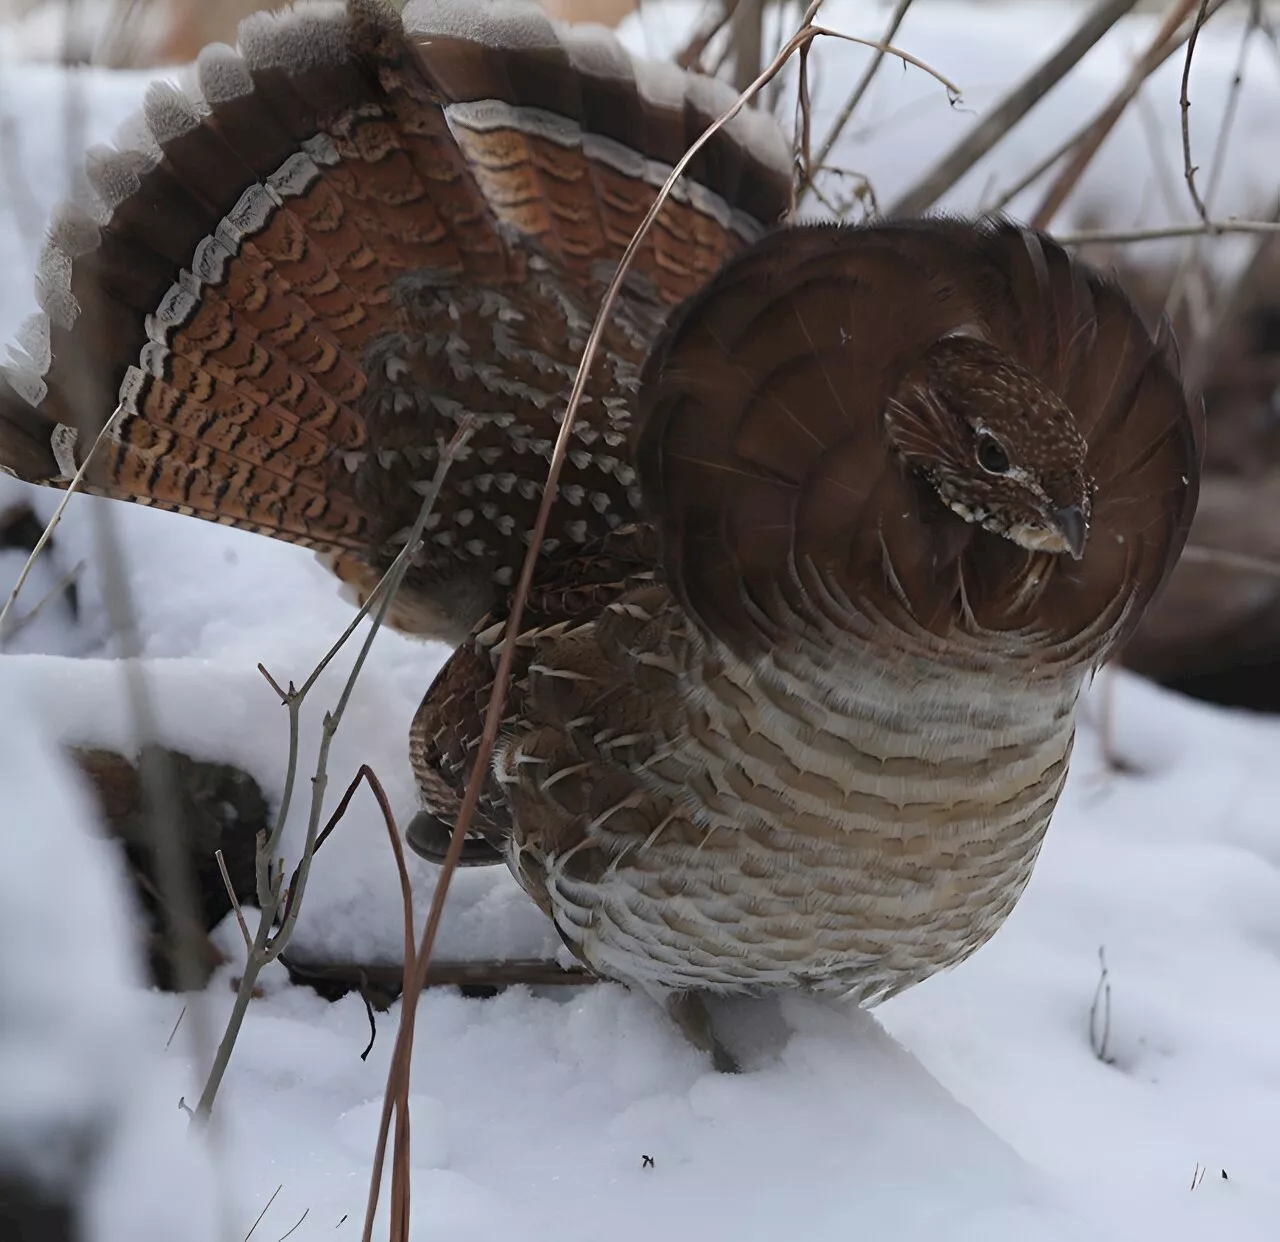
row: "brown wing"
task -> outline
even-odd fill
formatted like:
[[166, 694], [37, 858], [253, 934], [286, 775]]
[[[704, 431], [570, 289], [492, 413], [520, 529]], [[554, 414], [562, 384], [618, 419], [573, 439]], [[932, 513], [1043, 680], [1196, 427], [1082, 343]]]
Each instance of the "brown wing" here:
[[[556, 28], [533, 6], [450, 0], [410, 5], [403, 20], [380, 0], [353, 0], [244, 22], [238, 51], [215, 45], [200, 55], [196, 94], [157, 83], [130, 144], [89, 155], [87, 194], [55, 220], [37, 279], [42, 310], [22, 334], [26, 356], [0, 384], [0, 465], [28, 481], [65, 487], [106, 417], [120, 404], [124, 417], [88, 474], [89, 490], [250, 529], [322, 550], [342, 577], [364, 593], [401, 545], [442, 439], [470, 412], [480, 421], [466, 458], [458, 463], [394, 620], [407, 628], [450, 635], [467, 629], [511, 580], [523, 554], [559, 415], [605, 280], [675, 157], [726, 103], [724, 91], [688, 74], [635, 63], [607, 33]], [[630, 519], [638, 497], [625, 446], [637, 368], [664, 314], [789, 205], [790, 175], [784, 143], [771, 122], [755, 117], [718, 135], [662, 216], [606, 335], [549, 534], [552, 544], [581, 545]]]
[[[972, 223], [943, 219], [855, 228], [832, 226], [779, 232], [737, 258], [674, 318], [651, 355], [643, 374], [636, 456], [642, 483], [661, 524], [664, 566], [672, 587], [704, 628], [744, 653], [785, 645], [805, 627], [866, 629], [887, 614], [926, 643], [979, 626], [1033, 635], [1037, 659], [1099, 661], [1130, 632], [1180, 553], [1195, 506], [1203, 432], [1199, 405], [1189, 408], [1168, 349], [1150, 336], [1122, 290], [1043, 235], [1000, 221]], [[955, 517], [891, 458], [881, 413], [902, 372], [926, 345], [957, 329], [977, 333], [1014, 356], [1068, 403], [1089, 443], [1088, 467], [1098, 482], [1089, 548], [1082, 562], [1040, 557], [1046, 575], [1035, 588], [1010, 597], [1038, 568], [1022, 550]]]
[[[630, 592], [652, 586], [657, 558], [656, 542], [648, 526], [628, 526], [610, 534], [577, 554], [548, 557], [531, 591], [517, 641], [502, 726], [504, 732], [528, 717], [530, 694], [538, 693], [538, 718], [560, 725], [579, 716], [591, 717], [599, 708], [594, 687], [603, 690], [607, 683], [594, 631], [597, 622], [610, 606]], [[508, 613], [505, 606], [486, 616], [452, 655], [427, 692], [411, 726], [410, 753], [424, 806], [405, 835], [418, 854], [442, 862], [473, 767], [506, 631]], [[463, 863], [475, 866], [502, 861], [512, 827], [512, 812], [504, 784], [491, 772], [480, 799]], [[555, 676], [549, 673], [548, 647], [555, 646]]]

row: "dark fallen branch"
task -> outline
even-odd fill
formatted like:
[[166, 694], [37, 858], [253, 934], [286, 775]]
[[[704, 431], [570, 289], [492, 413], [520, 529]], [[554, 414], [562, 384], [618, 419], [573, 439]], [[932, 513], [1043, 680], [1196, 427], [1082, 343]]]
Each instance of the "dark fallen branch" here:
[[[506, 960], [433, 961], [428, 966], [426, 987], [456, 987], [468, 992], [490, 993], [514, 986], [588, 986], [598, 979], [580, 967], [566, 969], [551, 959], [510, 959]], [[308, 986], [330, 1001], [353, 992], [363, 995], [376, 1010], [385, 1010], [401, 996], [403, 984], [403, 966], [399, 963], [317, 962], [281, 957], [293, 983]]]

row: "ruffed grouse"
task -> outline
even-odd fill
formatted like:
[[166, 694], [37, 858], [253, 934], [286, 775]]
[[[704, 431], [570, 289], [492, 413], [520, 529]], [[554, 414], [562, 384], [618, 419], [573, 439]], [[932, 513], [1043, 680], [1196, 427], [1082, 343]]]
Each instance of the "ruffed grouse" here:
[[[1177, 558], [1196, 500], [1201, 432], [1166, 339], [1152, 340], [1121, 289], [1042, 235], [999, 221], [934, 220], [769, 229], [790, 206], [789, 151], [772, 121], [747, 111], [709, 142], [657, 219], [611, 316], [565, 465], [518, 647], [515, 683], [468, 860], [506, 861], [576, 954], [597, 972], [667, 998], [798, 985], [877, 1001], [967, 957], [998, 928], [1024, 889], [1065, 775], [1085, 678], [1131, 631]], [[408, 835], [424, 854], [440, 853], [469, 771], [510, 599], [571, 382], [605, 284], [673, 162], [733, 97], [716, 82], [632, 59], [603, 31], [555, 27], [530, 6], [415, 0], [401, 18], [376, 0], [250, 19], [233, 50], [207, 48], [193, 93], [157, 84], [146, 98], [145, 126], [119, 150], [90, 153], [86, 195], [56, 218], [38, 279], [42, 307], [0, 399], [0, 458], [19, 478], [65, 487], [112, 409], [124, 414], [87, 474], [90, 490], [262, 532], [317, 549], [356, 593], [366, 593], [403, 544], [443, 441], [468, 414], [478, 429], [449, 477], [392, 618], [400, 628], [460, 644], [423, 701], [410, 743], [426, 806]]]

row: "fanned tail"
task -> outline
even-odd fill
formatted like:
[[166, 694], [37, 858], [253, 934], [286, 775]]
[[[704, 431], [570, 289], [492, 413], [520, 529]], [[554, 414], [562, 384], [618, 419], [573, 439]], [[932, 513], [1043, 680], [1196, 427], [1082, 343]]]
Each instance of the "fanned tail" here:
[[[482, 424], [441, 505], [422, 579], [456, 577], [470, 562], [498, 584], [522, 550], [528, 515], [470, 501], [472, 474], [501, 478], [505, 455], [546, 456], [573, 358], [606, 280], [674, 161], [732, 97], [725, 88], [667, 66], [639, 65], [601, 30], [556, 28], [533, 5], [451, 0], [410, 5], [403, 19], [378, 0], [347, 3], [313, 3], [243, 22], [237, 49], [216, 45], [201, 53], [190, 90], [158, 82], [119, 148], [90, 151], [82, 191], [55, 217], [37, 275], [40, 313], [27, 323], [0, 384], [0, 467], [29, 482], [66, 487], [113, 410], [120, 413], [86, 473], [86, 490], [241, 527], [321, 550], [348, 580], [377, 575], [416, 508], [438, 444], [467, 413]], [[625, 520], [635, 481], [621, 456], [629, 414], [617, 408], [662, 316], [789, 205], [786, 149], [772, 121], [750, 116], [716, 136], [669, 204], [636, 263], [631, 309], [623, 306], [584, 435], [611, 447], [604, 461], [573, 461], [566, 483], [591, 501], [563, 521], [580, 543]], [[505, 487], [511, 506], [536, 506], [536, 487]]]

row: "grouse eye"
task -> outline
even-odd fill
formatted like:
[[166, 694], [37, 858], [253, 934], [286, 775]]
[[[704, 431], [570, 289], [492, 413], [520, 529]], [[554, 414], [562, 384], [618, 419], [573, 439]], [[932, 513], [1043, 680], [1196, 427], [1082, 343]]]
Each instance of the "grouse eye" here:
[[994, 437], [985, 434], [978, 437], [976, 452], [977, 461], [984, 470], [990, 473], [1000, 475], [1006, 473], [1010, 467], [1010, 461], [1004, 449]]

